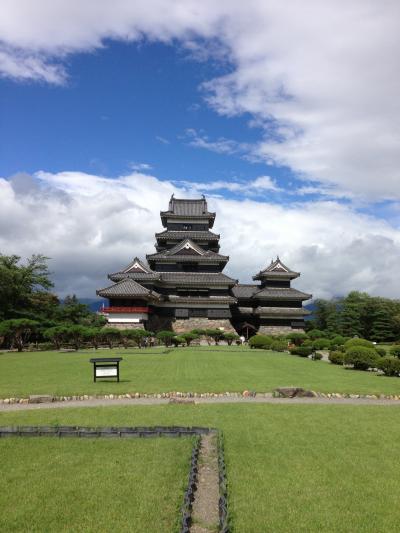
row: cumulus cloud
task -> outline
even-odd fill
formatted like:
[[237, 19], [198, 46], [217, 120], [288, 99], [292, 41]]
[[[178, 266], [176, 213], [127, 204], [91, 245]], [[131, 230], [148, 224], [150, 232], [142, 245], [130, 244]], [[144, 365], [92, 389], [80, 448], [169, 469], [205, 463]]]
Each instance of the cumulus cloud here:
[[[370, 199], [398, 199], [400, 195], [400, 127], [398, 97], [400, 90], [400, 71], [398, 67], [400, 3], [396, 0], [349, 0], [345, 2], [312, 0], [282, 2], [278, 0], [221, 0], [217, 2], [209, 0], [155, 0], [151, 2], [124, 0], [106, 1], [50, 0], [3, 0], [0, 22], [0, 70], [4, 75], [18, 79], [37, 79], [51, 83], [62, 83], [65, 79], [64, 59], [71, 53], [88, 52], [106, 45], [108, 39], [127, 41], [147, 40], [183, 44], [198, 61], [211, 56], [230, 63], [229, 74], [212, 80], [205, 80], [203, 86], [208, 103], [218, 112], [229, 116], [244, 114], [260, 128], [260, 140], [249, 150], [252, 156], [270, 163], [288, 165], [300, 177], [361, 196]], [[237, 147], [234, 140], [221, 139], [215, 143], [202, 137], [196, 143], [223, 153], [232, 153]], [[199, 40], [203, 53], [199, 57]]]
[[[190, 188], [190, 184], [163, 181], [147, 174], [134, 173], [113, 179], [76, 172], [63, 172], [55, 174], [40, 172], [33, 176], [19, 175], [8, 180], [0, 178], [0, 249], [2, 253], [14, 253], [24, 256], [39, 252], [51, 256], [51, 267], [59, 294], [75, 293], [82, 297], [94, 297], [96, 289], [107, 285], [106, 274], [124, 266], [136, 255], [142, 257], [154, 251], [154, 233], [161, 230], [159, 211], [167, 208], [169, 198], [173, 192], [177, 197], [198, 196], [198, 192]], [[391, 297], [400, 297], [398, 281], [398, 259], [400, 252], [400, 231], [379, 219], [355, 212], [352, 208], [333, 201], [308, 202], [287, 206], [248, 199], [241, 201], [209, 196], [209, 208], [218, 212], [214, 231], [221, 234], [221, 252], [231, 255], [226, 272], [242, 282], [251, 282], [251, 276], [278, 254], [291, 268], [302, 271], [302, 275], [295, 285], [319, 298], [343, 294], [355, 289]]]

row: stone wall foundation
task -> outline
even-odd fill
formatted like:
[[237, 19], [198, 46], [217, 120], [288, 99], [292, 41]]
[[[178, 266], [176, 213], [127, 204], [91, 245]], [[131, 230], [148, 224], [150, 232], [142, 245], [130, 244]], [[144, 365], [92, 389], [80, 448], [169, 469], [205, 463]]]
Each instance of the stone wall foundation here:
[[260, 325], [259, 329], [257, 333], [257, 334], [274, 336], [283, 335], [294, 332], [299, 332], [304, 333], [304, 330], [300, 328], [299, 329], [295, 329], [290, 326], [276, 326]]
[[209, 319], [205, 317], [194, 317], [186, 319], [176, 319], [172, 324], [172, 330], [178, 334], [192, 331], [194, 329], [221, 329], [225, 333], [236, 333], [229, 319]]

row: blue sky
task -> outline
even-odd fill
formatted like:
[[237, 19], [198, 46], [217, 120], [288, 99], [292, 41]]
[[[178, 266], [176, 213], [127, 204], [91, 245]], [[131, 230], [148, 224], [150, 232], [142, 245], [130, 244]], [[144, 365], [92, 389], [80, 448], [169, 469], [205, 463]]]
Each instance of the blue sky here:
[[[190, 146], [187, 131], [193, 129], [201, 135], [211, 135], [214, 140], [222, 137], [245, 143], [255, 143], [261, 134], [258, 128], [249, 127], [250, 115], [228, 118], [217, 114], [205, 104], [201, 82], [225, 73], [230, 66], [216, 61], [195, 61], [188, 51], [183, 51], [173, 45], [146, 43], [139, 45], [108, 42], [105, 48], [91, 54], [87, 53], [71, 57], [68, 62], [69, 81], [65, 86], [51, 86], [41, 83], [17, 84], [13, 81], [2, 80], [0, 96], [3, 103], [1, 155], [2, 175], [10, 175], [22, 171], [33, 173], [40, 169], [55, 172], [73, 170], [116, 176], [130, 171], [133, 164], [147, 163], [156, 175], [167, 179], [205, 181], [211, 180], [252, 179], [266, 172], [266, 163], [250, 163], [239, 156], [220, 154]], [[290, 171], [268, 166], [270, 176], [286, 177]]]
[[216, 230], [223, 235], [231, 274], [244, 282], [278, 252], [289, 266], [302, 271], [301, 288], [318, 296], [341, 295], [353, 289], [400, 297], [397, 268], [400, 251], [400, 120], [398, 104], [400, 77], [398, 66], [400, 5], [394, 0], [377, 5], [374, 0], [350, 0], [340, 7], [335, 0], [280, 3], [276, 0], [223, 1], [173, 0], [86, 2], [75, 0], [5, 2], [0, 27], [0, 251], [26, 256], [40, 251], [51, 257], [58, 292], [91, 297], [106, 273], [152, 250], [154, 232], [159, 228], [158, 211], [166, 207], [170, 194], [193, 197], [205, 193], [217, 215]]

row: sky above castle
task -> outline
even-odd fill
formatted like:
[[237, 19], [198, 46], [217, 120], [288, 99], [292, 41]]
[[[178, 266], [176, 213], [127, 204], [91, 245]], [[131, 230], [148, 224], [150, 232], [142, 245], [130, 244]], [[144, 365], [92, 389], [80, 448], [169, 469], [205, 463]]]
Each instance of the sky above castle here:
[[400, 118], [399, 99], [400, 4], [393, 0], [305, 1], [144, 1], [2, 0], [0, 24], [0, 252], [25, 256], [39, 252], [49, 255], [58, 293], [92, 297], [96, 288], [106, 285], [105, 273], [116, 270], [137, 255], [143, 257], [154, 250], [154, 232], [160, 229], [159, 210], [165, 209], [173, 191], [177, 197], [208, 195], [210, 208], [217, 211], [216, 231], [221, 234], [221, 251], [231, 256], [226, 272], [244, 282], [278, 254], [291, 267], [303, 273], [297, 285], [318, 297], [339, 295], [353, 289], [400, 298], [397, 267], [400, 254]]

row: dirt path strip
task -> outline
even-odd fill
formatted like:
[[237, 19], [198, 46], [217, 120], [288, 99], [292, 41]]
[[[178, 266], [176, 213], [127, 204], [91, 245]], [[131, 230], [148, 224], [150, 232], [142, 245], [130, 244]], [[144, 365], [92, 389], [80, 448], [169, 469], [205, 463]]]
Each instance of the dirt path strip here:
[[358, 405], [388, 405], [400, 407], [400, 401], [387, 399], [349, 398], [276, 398], [271, 396], [265, 397], [224, 397], [198, 398], [194, 400], [181, 399], [176, 399], [171, 403], [169, 399], [157, 398], [117, 399], [99, 399], [60, 401], [36, 404], [0, 404], [0, 412], [56, 408], [71, 408], [124, 406], [128, 405], [132, 406], [149, 405], [168, 405], [169, 403], [194, 405], [213, 404], [261, 404], [265, 403], [270, 404], [283, 404], [287, 405], [310, 404], [314, 404]]
[[197, 488], [192, 508], [192, 525], [190, 529], [190, 533], [214, 533], [218, 531], [219, 521], [219, 481], [218, 458], [218, 437], [216, 433], [201, 436], [201, 443], [198, 464], [198, 473]]

